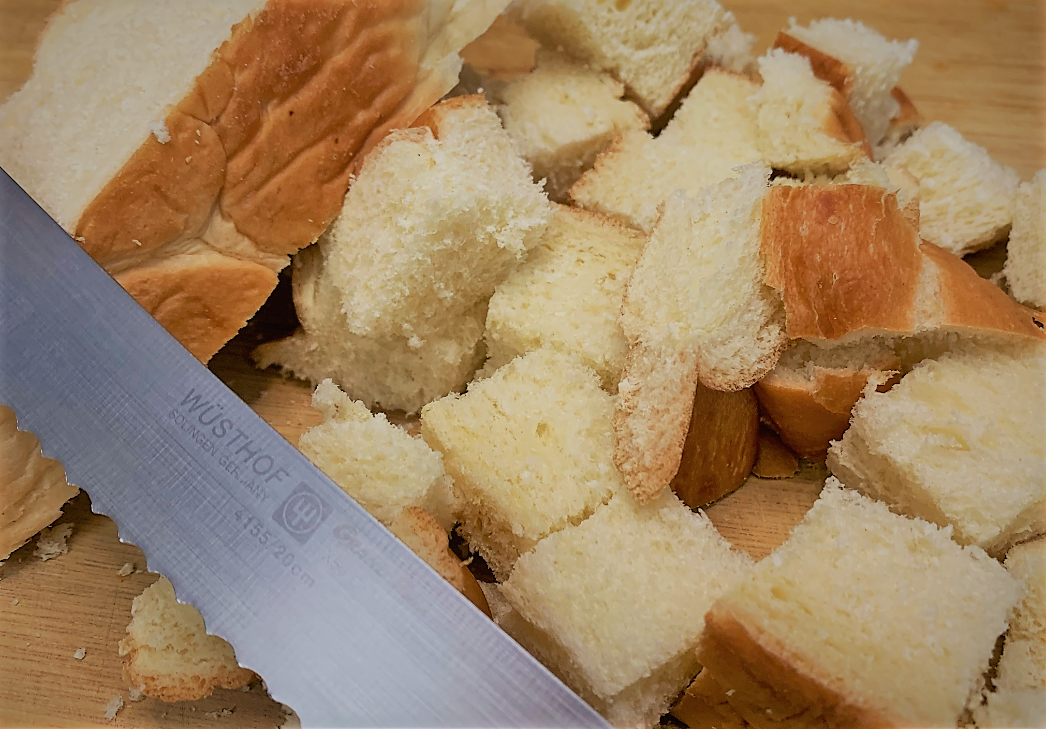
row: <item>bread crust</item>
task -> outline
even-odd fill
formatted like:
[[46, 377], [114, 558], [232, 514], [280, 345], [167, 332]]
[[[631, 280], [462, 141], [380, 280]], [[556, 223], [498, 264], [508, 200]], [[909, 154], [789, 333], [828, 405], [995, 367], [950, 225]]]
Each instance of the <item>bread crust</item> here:
[[705, 627], [698, 651], [698, 660], [709, 670], [726, 693], [733, 708], [755, 727], [781, 729], [788, 727], [820, 727], [835, 729], [891, 727], [895, 724], [871, 709], [856, 705], [815, 678], [797, 657], [792, 656], [770, 636], [753, 636], [743, 624], [717, 604], [705, 615]]
[[752, 474], [760, 478], [769, 479], [789, 478], [797, 473], [799, 465], [799, 460], [795, 453], [787, 447], [770, 427], [761, 424], [759, 428], [757, 457], [752, 469]]
[[922, 265], [917, 233], [898, 208], [895, 195], [877, 187], [858, 185], [791, 186], [770, 187], [763, 204], [761, 242], [766, 269], [764, 283], [782, 293], [786, 316], [786, 331], [791, 339], [836, 340], [861, 330], [907, 332], [914, 328], [914, 310]]
[[784, 30], [778, 32], [772, 48], [779, 48], [788, 52], [806, 57], [810, 62], [811, 68], [815, 76], [830, 85], [845, 96], [849, 96], [854, 87], [856, 75], [853, 68], [848, 64], [813, 47], [796, 38]]

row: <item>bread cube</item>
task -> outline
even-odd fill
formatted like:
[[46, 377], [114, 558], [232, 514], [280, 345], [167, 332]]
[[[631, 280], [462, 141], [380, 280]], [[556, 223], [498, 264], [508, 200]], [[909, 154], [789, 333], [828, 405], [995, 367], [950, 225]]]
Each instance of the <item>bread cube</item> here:
[[590, 167], [600, 152], [621, 132], [648, 129], [650, 120], [638, 105], [623, 99], [624, 85], [607, 74], [591, 69], [555, 52], [538, 50], [535, 70], [509, 83], [497, 93], [498, 111], [505, 127], [523, 158], [532, 166], [534, 179], [545, 180], [545, 189], [552, 201], [565, 202], [568, 188]]
[[611, 426], [613, 398], [601, 389], [598, 376], [575, 356], [545, 348], [516, 359], [484, 380], [473, 382], [464, 396], [451, 395], [428, 405], [422, 410], [422, 435], [429, 445], [442, 453], [447, 472], [452, 476], [461, 514], [462, 531], [471, 549], [482, 556], [499, 580], [506, 579], [517, 557], [549, 534], [585, 520], [620, 487], [621, 478], [612, 461], [613, 437]]
[[658, 117], [685, 86], [700, 64], [710, 37], [725, 29], [733, 19], [715, 0], [648, 0], [644, 2], [604, 2], [600, 0], [526, 0], [522, 4], [522, 18], [527, 31], [547, 48], [560, 49], [586, 64], [609, 73], [624, 82], [652, 119]]
[[597, 159], [593, 168], [584, 174], [570, 190], [570, 198], [577, 205], [618, 219], [645, 232], [652, 230], [660, 214], [660, 206], [673, 191], [679, 189], [693, 196], [702, 188], [732, 176], [735, 167], [762, 160], [756, 114], [748, 98], [758, 90], [758, 84], [744, 76], [710, 68], [690, 92], [669, 124], [657, 138], [642, 132], [625, 133], [614, 142]]
[[670, 493], [648, 506], [640, 506], [627, 494], [618, 495], [585, 522], [549, 536], [518, 560], [502, 591], [517, 614], [502, 621], [503, 627], [617, 727], [652, 727], [698, 671], [694, 650], [703, 629], [703, 615], [714, 600], [737, 584], [751, 567], [749, 556], [732, 550], [703, 513], [693, 513]]
[[485, 336], [489, 369], [496, 369], [518, 356], [545, 346], [578, 355], [583, 363], [597, 371], [607, 392], [616, 392], [628, 346], [618, 323], [624, 289], [645, 243], [645, 237], [624, 225], [595, 213], [567, 207], [557, 207], [555, 216], [539, 246], [497, 288], [489, 303]]
[[1031, 183], [1021, 183], [1015, 202], [1013, 222], [1007, 247], [1007, 257], [1003, 271], [1008, 286], [1015, 299], [1041, 311], [1046, 309], [1046, 170], [1039, 170]]
[[1010, 354], [988, 349], [949, 354], [917, 366], [887, 393], [869, 393], [855, 406], [850, 429], [829, 449], [828, 468], [846, 485], [887, 503], [902, 513], [954, 528], [953, 537], [961, 544], [974, 544], [995, 555], [1004, 553], [1010, 545], [1046, 531], [1046, 440], [1042, 436], [1042, 419], [1046, 409], [1046, 357], [1041, 346], [1032, 346], [1027, 353]]
[[735, 709], [756, 726], [769, 726], [787, 720], [810, 726], [955, 726], [971, 698], [978, 697], [997, 637], [1006, 629], [1008, 612], [1017, 599], [1017, 582], [994, 560], [977, 547], [959, 547], [949, 536], [949, 530], [894, 514], [882, 503], [871, 500], [829, 478], [819, 499], [785, 544], [757, 565], [739, 585], [716, 602], [707, 613], [697, 657], [725, 691]]
[[919, 130], [892, 152], [882, 163], [889, 169], [900, 167], [918, 179], [922, 238], [960, 256], [988, 247], [1006, 237], [1013, 221], [1015, 200], [1020, 182], [1016, 171], [994, 161], [983, 147], [968, 141], [954, 128], [939, 122], [934, 122]]

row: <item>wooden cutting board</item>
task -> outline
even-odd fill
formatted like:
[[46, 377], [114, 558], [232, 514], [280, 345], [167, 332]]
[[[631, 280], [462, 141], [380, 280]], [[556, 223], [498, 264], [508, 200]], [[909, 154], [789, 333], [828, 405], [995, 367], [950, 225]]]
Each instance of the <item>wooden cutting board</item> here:
[[[33, 556], [34, 542], [15, 553], [0, 569], [0, 726], [272, 727], [281, 725], [285, 714], [257, 685], [247, 692], [221, 691], [204, 701], [169, 704], [150, 699], [127, 705], [112, 723], [103, 719], [104, 706], [116, 695], [128, 696], [116, 648], [128, 622], [131, 599], [154, 580], [137, 548], [119, 542], [114, 523], [91, 513], [87, 497], [83, 493], [67, 506], [62, 521], [75, 524], [67, 555], [44, 563]], [[950, 123], [972, 140], [986, 146], [997, 160], [1015, 167], [1025, 180], [1045, 165], [1044, 3], [1032, 0], [724, 0], [745, 29], [758, 35], [757, 50], [765, 48], [791, 15], [801, 22], [826, 15], [862, 19], [890, 37], [920, 39], [921, 48], [902, 85], [926, 117]], [[216, 356], [210, 368], [285, 437], [295, 443], [301, 432], [320, 418], [309, 406], [310, 389], [304, 384], [252, 369], [245, 359], [253, 345], [293, 327], [293, 311], [284, 285], [248, 329]], [[773, 482], [753, 478], [742, 489], [708, 510], [711, 518], [731, 542], [760, 558], [780, 543], [813, 502], [825, 472], [809, 465], [795, 479]], [[48, 14], [61, 0], [0, 0], [0, 100], [16, 90], [30, 72], [32, 49]], [[482, 72], [510, 75], [529, 69], [535, 45], [512, 26], [501, 23], [467, 50], [466, 57]], [[1004, 251], [1002, 246], [975, 257], [978, 269], [988, 274], [1000, 267]], [[140, 570], [123, 579], [116, 573], [128, 561]], [[73, 657], [79, 647], [87, 650], [82, 661]]]

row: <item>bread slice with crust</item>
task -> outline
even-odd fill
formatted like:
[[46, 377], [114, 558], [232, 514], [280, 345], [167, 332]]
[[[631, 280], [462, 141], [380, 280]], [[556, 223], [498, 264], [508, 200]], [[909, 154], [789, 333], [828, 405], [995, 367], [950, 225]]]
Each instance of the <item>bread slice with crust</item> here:
[[978, 697], [997, 637], [1006, 629], [1008, 612], [1018, 599], [1016, 580], [979, 548], [962, 548], [950, 539], [948, 530], [891, 513], [885, 505], [843, 488], [830, 477], [820, 497], [785, 543], [757, 565], [739, 585], [719, 599], [707, 613], [697, 657], [725, 691], [733, 707], [754, 726], [900, 727], [955, 726], [971, 698]]
[[895, 93], [902, 71], [912, 62], [918, 46], [918, 41], [890, 41], [858, 20], [826, 18], [814, 21], [804, 28], [792, 19], [788, 28], [778, 34], [774, 46], [807, 57], [816, 75], [831, 84], [843, 94], [871, 144], [878, 145], [902, 108]]
[[626, 84], [630, 93], [653, 119], [659, 116], [685, 87], [695, 70], [699, 68], [710, 37], [726, 29], [732, 19], [716, 0], [649, 0], [645, 2], [602, 2], [598, 0], [526, 0], [521, 5], [523, 23], [530, 35], [539, 40], [546, 48], [559, 49], [593, 68], [607, 72]]
[[1040, 170], [1032, 181], [1021, 184], [1015, 202], [1013, 223], [1007, 247], [1007, 257], [1003, 270], [1007, 285], [1016, 300], [1041, 311], [1046, 310], [1046, 170]]
[[374, 146], [391, 128], [407, 126], [454, 85], [461, 62], [456, 52], [486, 29], [504, 7], [506, 0], [425, 0], [364, 4], [339, 0], [236, 0], [187, 6], [168, 0], [78, 0], [64, 3], [49, 21], [38, 47], [32, 77], [0, 107], [0, 164], [101, 264], [200, 359], [207, 361], [265, 301], [292, 253], [315, 240], [339, 211], [357, 156]]

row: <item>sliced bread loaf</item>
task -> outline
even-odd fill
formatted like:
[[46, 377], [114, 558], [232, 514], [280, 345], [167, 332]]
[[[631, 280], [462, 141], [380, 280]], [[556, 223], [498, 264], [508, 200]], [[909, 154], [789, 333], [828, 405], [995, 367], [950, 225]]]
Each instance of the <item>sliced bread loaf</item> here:
[[643, 508], [626, 494], [620, 494], [584, 522], [547, 537], [519, 559], [501, 590], [517, 613], [502, 622], [503, 627], [617, 727], [652, 727], [698, 670], [694, 651], [703, 627], [702, 616], [715, 599], [738, 583], [751, 567], [750, 557], [732, 550], [704, 514], [692, 512], [669, 493]]
[[738, 586], [718, 600], [705, 615], [705, 631], [698, 648], [698, 660], [711, 672], [739, 713], [754, 726], [904, 727], [955, 726], [971, 698], [978, 697], [997, 637], [1006, 629], [1008, 612], [1018, 598], [1016, 581], [980, 549], [959, 547], [936, 525], [895, 515], [883, 504], [842, 488], [830, 477], [820, 497], [785, 544], [759, 563]]
[[266, 300], [290, 254], [315, 240], [339, 211], [357, 155], [374, 146], [392, 128], [406, 126], [454, 85], [461, 62], [456, 52], [486, 29], [506, 4], [505, 0], [440, 0], [362, 5], [344, 0], [304, 3], [287, 0], [236, 0], [192, 5], [166, 0], [79, 0], [62, 4], [40, 39], [32, 77], [0, 109], [0, 164], [100, 263], [198, 358], [207, 361]]
[[1003, 270], [1009, 290], [1017, 300], [1041, 311], [1046, 309], [1046, 170], [1040, 170], [1031, 182], [1021, 184], [1015, 201], [1013, 223], [1007, 247], [1007, 258]]

